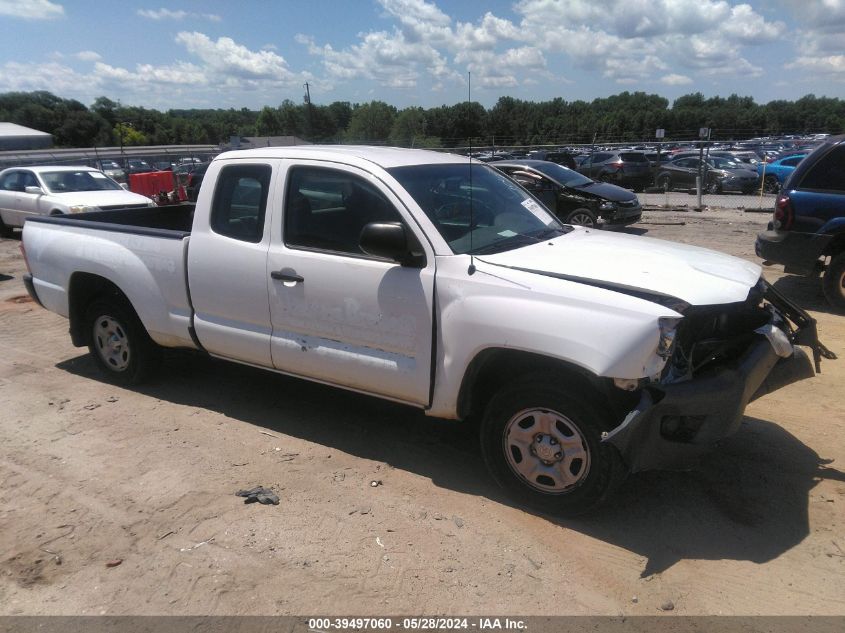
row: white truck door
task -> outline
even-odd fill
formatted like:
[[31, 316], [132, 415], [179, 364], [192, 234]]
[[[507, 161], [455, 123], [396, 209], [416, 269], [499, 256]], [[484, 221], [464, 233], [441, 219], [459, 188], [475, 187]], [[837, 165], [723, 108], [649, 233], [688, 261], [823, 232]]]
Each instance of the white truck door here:
[[194, 322], [197, 337], [205, 349], [213, 355], [272, 368], [270, 348], [271, 325], [268, 307], [267, 256], [270, 234], [270, 216], [267, 209], [276, 161], [257, 160], [226, 163], [209, 174], [206, 182], [215, 184], [213, 191], [202, 191], [197, 208], [210, 208], [209, 222], [196, 222], [190, 238], [187, 269], [191, 299], [195, 313]]
[[379, 180], [363, 171], [335, 164], [330, 168], [314, 163], [302, 163], [289, 166], [283, 200], [284, 214], [275, 212], [267, 270], [272, 324], [272, 356], [275, 367], [281, 371], [422, 406], [429, 405], [431, 376], [434, 258], [429, 245], [421, 239], [427, 262], [423, 268], [411, 268], [363, 254], [357, 243], [362, 229], [368, 222], [400, 222], [420, 240], [419, 231], [398, 199]]

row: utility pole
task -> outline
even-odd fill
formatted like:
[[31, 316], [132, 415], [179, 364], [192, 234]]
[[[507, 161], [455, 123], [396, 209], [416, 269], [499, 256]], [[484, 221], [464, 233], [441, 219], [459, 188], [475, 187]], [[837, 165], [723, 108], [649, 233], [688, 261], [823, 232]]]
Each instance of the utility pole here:
[[313, 139], [313, 128], [312, 107], [310, 95], [310, 88], [309, 83], [306, 82], [304, 85], [306, 92], [304, 99], [305, 103], [307, 107], [308, 129], [309, 137]]

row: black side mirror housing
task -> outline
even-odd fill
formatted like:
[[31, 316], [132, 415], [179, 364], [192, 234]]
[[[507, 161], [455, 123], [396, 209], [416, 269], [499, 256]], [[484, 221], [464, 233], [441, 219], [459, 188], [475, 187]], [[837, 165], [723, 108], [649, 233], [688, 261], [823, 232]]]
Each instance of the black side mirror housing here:
[[373, 222], [364, 226], [359, 238], [359, 244], [362, 251], [370, 255], [395, 261], [406, 267], [421, 268], [425, 266], [426, 260], [421, 247], [414, 236], [408, 233], [403, 225], [397, 222]]

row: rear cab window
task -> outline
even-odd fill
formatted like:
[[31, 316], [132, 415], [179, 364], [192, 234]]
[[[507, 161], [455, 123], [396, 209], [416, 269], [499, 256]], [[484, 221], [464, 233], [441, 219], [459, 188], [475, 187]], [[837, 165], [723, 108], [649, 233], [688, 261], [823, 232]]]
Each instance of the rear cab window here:
[[272, 172], [270, 165], [231, 165], [223, 168], [219, 172], [213, 198], [210, 221], [211, 228], [215, 233], [246, 242], [257, 243], [263, 240], [266, 207]]

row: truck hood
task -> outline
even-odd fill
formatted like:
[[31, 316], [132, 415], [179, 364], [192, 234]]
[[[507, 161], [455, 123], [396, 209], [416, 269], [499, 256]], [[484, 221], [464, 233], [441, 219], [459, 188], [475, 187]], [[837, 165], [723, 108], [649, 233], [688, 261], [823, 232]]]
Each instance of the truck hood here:
[[498, 266], [614, 289], [631, 294], [653, 293], [679, 299], [690, 305], [709, 305], [744, 301], [761, 276], [761, 268], [757, 265], [729, 255], [702, 248], [650, 238], [575, 227], [573, 231], [548, 241], [496, 254], [479, 256], [477, 260]]

